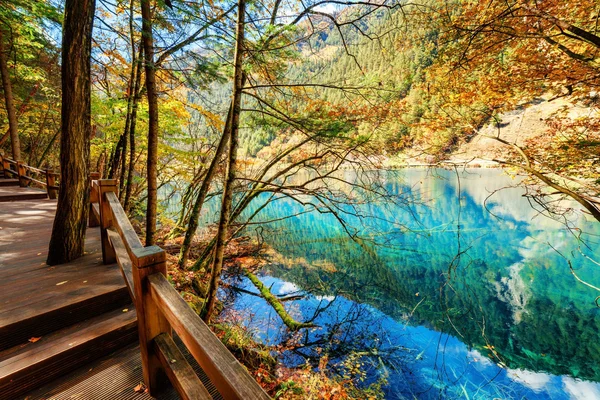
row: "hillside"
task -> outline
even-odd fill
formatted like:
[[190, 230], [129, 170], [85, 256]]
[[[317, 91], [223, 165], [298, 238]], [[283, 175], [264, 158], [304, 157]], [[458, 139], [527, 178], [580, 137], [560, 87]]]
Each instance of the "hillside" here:
[[[583, 118], [598, 116], [598, 110], [594, 107], [579, 100], [568, 97], [554, 98], [550, 95], [545, 95], [531, 102], [519, 106], [513, 110], [500, 114], [496, 120], [489, 123], [477, 131], [477, 134], [460, 143], [441, 163], [446, 163], [472, 166], [493, 167], [499, 166], [493, 159], [505, 160], [510, 157], [511, 150], [508, 146], [495, 140], [496, 137], [523, 147], [528, 141], [542, 138], [551, 128], [548, 123], [555, 118], [563, 118], [567, 121], [573, 123]], [[411, 165], [420, 165], [434, 162], [431, 156], [425, 154], [423, 149], [416, 147], [406, 150], [391, 161], [392, 166], [399, 162]]]

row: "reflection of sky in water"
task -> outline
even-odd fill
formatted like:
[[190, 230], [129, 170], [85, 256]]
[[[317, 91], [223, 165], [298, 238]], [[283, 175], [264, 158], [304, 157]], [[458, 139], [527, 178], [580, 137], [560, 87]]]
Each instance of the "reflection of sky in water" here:
[[[377, 335], [378, 340], [387, 342], [379, 349], [383, 355], [386, 348], [400, 347], [400, 363], [395, 366], [386, 366], [389, 384], [385, 388], [386, 398], [399, 399], [414, 397], [421, 399], [450, 398], [491, 399], [578, 399], [583, 400], [600, 399], [600, 384], [576, 379], [566, 376], [557, 376], [545, 373], [516, 369], [502, 368], [477, 350], [468, 347], [455, 337], [421, 326], [412, 326], [393, 320], [370, 306], [362, 306], [360, 313], [362, 320], [353, 322], [355, 332], [366, 330]], [[242, 294], [235, 300], [235, 310], [244, 316], [244, 325], [264, 343], [276, 345], [286, 333], [280, 319], [270, 306], [252, 295]], [[309, 335], [316, 338], [323, 327], [341, 319], [348, 313], [355, 312], [357, 304], [342, 297], [308, 295], [305, 299], [293, 301], [293, 305], [287, 304], [286, 308], [295, 319], [302, 321], [313, 316], [316, 309], [331, 301], [337, 304], [321, 314], [315, 321], [320, 327]], [[283, 295], [300, 292], [295, 284], [264, 275], [260, 280], [276, 294]], [[241, 286], [250, 291], [257, 292], [249, 281], [244, 281]], [[302, 360], [293, 357], [283, 357], [288, 362], [301, 364]], [[371, 372], [371, 379], [383, 373], [383, 367]]]
[[[298, 321], [306, 321], [322, 310], [315, 320], [320, 327], [307, 335], [310, 342], [321, 339], [336, 326], [340, 331], [334, 338], [357, 350], [378, 348], [365, 365], [370, 383], [385, 372], [389, 374], [386, 394], [390, 398], [600, 399], [600, 385], [573, 377], [600, 381], [600, 313], [593, 303], [597, 292], [577, 282], [570, 272], [567, 259], [582, 279], [598, 285], [600, 278], [597, 266], [583, 256], [581, 252], [598, 259], [598, 225], [573, 214], [574, 223], [593, 235], [584, 236], [590, 248], [580, 244], [564, 225], [539, 215], [522, 196], [522, 188], [504, 189], [489, 197], [492, 192], [516, 182], [497, 171], [484, 170], [461, 175], [460, 189], [453, 171], [436, 171], [437, 179], [421, 169], [402, 172], [406, 181], [391, 175], [386, 178], [385, 187], [389, 190], [427, 203], [400, 207], [371, 204], [363, 206], [363, 211], [379, 218], [347, 219], [350, 223], [384, 246], [365, 247], [349, 241], [331, 215], [310, 213], [268, 224], [263, 232], [266, 241], [288, 260], [287, 264], [269, 266], [261, 280], [276, 293], [292, 293], [319, 286], [318, 290], [301, 300], [286, 302], [285, 307]], [[252, 295], [239, 294], [234, 307], [245, 316], [244, 322], [266, 343], [278, 343], [285, 334], [279, 316], [263, 301]], [[299, 212], [298, 204], [283, 200], [266, 207], [259, 215], [261, 222]], [[327, 347], [334, 353], [339, 347], [331, 342], [310, 347], [305, 354], [316, 358], [315, 347]], [[303, 364], [303, 359], [295, 354], [284, 354], [283, 361], [289, 364]], [[209, 204], [204, 211], [204, 224], [215, 217], [217, 208]], [[243, 281], [245, 289], [256, 291], [249, 282]], [[465, 252], [456, 259], [458, 250]], [[260, 206], [259, 200], [251, 208]]]

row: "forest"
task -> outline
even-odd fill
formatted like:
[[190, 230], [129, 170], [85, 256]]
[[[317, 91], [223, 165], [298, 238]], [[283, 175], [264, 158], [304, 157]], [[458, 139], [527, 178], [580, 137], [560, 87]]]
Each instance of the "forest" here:
[[[83, 256], [90, 197], [90, 173], [117, 180], [119, 200], [143, 244], [167, 250], [169, 282], [249, 371], [268, 394], [276, 398], [522, 398], [566, 398], [575, 381], [597, 386], [600, 377], [597, 361], [598, 283], [600, 203], [600, 7], [596, 1], [469, 0], [245, 0], [223, 1], [147, 0], [0, 0], [0, 72], [2, 79], [0, 118], [0, 152], [33, 167], [60, 173], [57, 211], [46, 263], [55, 267]], [[453, 368], [474, 368], [450, 360], [449, 348], [455, 339], [460, 351], [491, 369], [487, 372], [451, 372], [437, 365], [439, 352]], [[436, 351], [400, 340], [408, 331], [428, 337]], [[544, 389], [526, 380], [543, 375]], [[600, 386], [587, 387], [593, 395], [600, 395]], [[435, 367], [418, 367], [429, 358]], [[379, 321], [378, 331], [368, 321]]]

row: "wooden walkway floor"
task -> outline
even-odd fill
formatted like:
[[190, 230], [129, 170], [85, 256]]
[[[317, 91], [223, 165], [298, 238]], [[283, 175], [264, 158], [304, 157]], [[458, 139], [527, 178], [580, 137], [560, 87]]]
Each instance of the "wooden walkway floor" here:
[[11, 183], [19, 182], [16, 180], [10, 180], [0, 179], [0, 202], [15, 201], [19, 201], [37, 199], [46, 199], [48, 194], [44, 191], [33, 188], [23, 188], [16, 186], [5, 186], [1, 184], [7, 181]]
[[32, 337], [40, 337], [70, 323], [69, 318], [79, 317], [73, 307], [84, 307], [90, 315], [110, 310], [116, 302], [129, 304], [127, 290], [117, 265], [103, 265], [99, 253], [99, 229], [89, 229], [86, 242], [86, 255], [74, 262], [50, 268], [45, 262], [57, 201], [48, 199], [7, 202], [0, 204], [0, 286], [0, 348], [5, 348], [22, 342]]
[[[0, 202], [0, 399], [73, 399], [150, 399], [149, 395], [133, 390], [142, 381], [136, 315], [118, 265], [103, 265], [101, 261], [99, 228], [88, 228], [85, 256], [71, 263], [50, 268], [45, 262], [57, 201], [45, 199], [30, 199], [26, 196], [17, 201]], [[26, 194], [31, 191], [17, 187], [0, 185], [0, 198]], [[159, 397], [164, 399], [178, 398], [172, 388]]]

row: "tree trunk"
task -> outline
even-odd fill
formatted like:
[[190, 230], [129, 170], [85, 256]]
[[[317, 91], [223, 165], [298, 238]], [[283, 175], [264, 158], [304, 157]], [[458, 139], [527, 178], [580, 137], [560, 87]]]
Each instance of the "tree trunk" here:
[[[109, 168], [108, 179], [114, 179], [118, 172], [118, 169], [120, 165], [121, 161], [122, 154], [122, 150], [124, 146], [124, 141], [127, 139], [124, 132], [120, 137], [115, 147], [109, 164]], [[126, 128], [129, 122], [129, 114], [127, 114], [126, 121]]]
[[20, 144], [18, 130], [18, 125], [15, 107], [14, 106], [14, 101], [7, 62], [7, 55], [4, 44], [4, 34], [1, 28], [0, 31], [0, 71], [4, 93], [5, 102], [9, 123], [9, 127], [11, 142], [12, 156], [14, 160], [20, 160], [21, 156], [20, 151]]
[[89, 200], [89, 162], [91, 129], [91, 92], [90, 69], [91, 45], [95, 0], [66, 0], [65, 7], [62, 47], [62, 93], [60, 157], [61, 163], [61, 176], [57, 210], [51, 237], [47, 264], [52, 265], [65, 263], [83, 255]]
[[136, 71], [136, 81], [134, 87], [135, 96], [133, 100], [129, 135], [130, 146], [128, 171], [127, 176], [127, 183], [125, 189], [124, 209], [127, 211], [129, 210], [132, 188], [133, 176], [135, 168], [135, 154], [136, 150], [135, 143], [135, 136], [137, 117], [138, 105], [141, 98], [141, 73], [142, 75], [141, 67], [142, 65], [141, 60], [143, 56], [143, 47], [140, 43], [140, 47]]
[[226, 176], [223, 194], [220, 218], [215, 249], [215, 253], [209, 290], [208, 295], [206, 312], [204, 316], [204, 321], [209, 321], [213, 313], [223, 264], [224, 249], [226, 243], [231, 211], [233, 196], [233, 189], [235, 178], [235, 172], [237, 161], [238, 139], [239, 122], [241, 111], [241, 102], [243, 83], [243, 73], [242, 69], [245, 13], [245, 0], [239, 0], [238, 5], [238, 14], [236, 40], [236, 46], [234, 60], [234, 79], [231, 120], [230, 123], [230, 144], [228, 154], [228, 161], [226, 171]]
[[188, 225], [183, 243], [180, 252], [178, 263], [179, 268], [185, 268], [188, 259], [192, 241], [198, 227], [198, 219], [204, 202], [210, 188], [211, 183], [222, 155], [230, 138], [231, 127], [230, 120], [231, 122], [233, 102], [229, 109], [224, 130], [215, 153], [197, 196], [191, 213], [189, 218]]
[[[183, 243], [180, 252], [178, 263], [179, 268], [185, 268], [188, 259], [192, 241], [198, 227], [198, 219], [204, 202], [210, 188], [211, 183], [227, 144], [229, 140], [229, 135], [231, 131], [231, 127], [230, 122], [232, 113], [233, 101], [229, 108], [223, 133], [219, 142], [215, 153], [197, 196], [188, 221], [188, 225]], [[247, 75], [242, 72], [242, 80], [240, 88], [244, 86], [247, 80]]]
[[[142, 96], [142, 91], [141, 87], [142, 83], [142, 59], [144, 56], [144, 48], [143, 43], [140, 42], [139, 49], [137, 57], [135, 57], [135, 50], [132, 45], [132, 58], [136, 60], [135, 71], [135, 83], [133, 86], [133, 102], [131, 106], [131, 116], [129, 126], [129, 165], [127, 169], [127, 184], [125, 187], [125, 199], [123, 202], [123, 208], [128, 212], [131, 199], [131, 195], [133, 180], [133, 174], [135, 170], [135, 128], [137, 121], [137, 115], [138, 105]], [[131, 44], [133, 41], [133, 32], [134, 28], [133, 19], [133, 0], [130, 4], [129, 11], [131, 15], [129, 22], [129, 30], [131, 37]]]
[[142, 24], [142, 38], [145, 58], [146, 90], [148, 102], [149, 114], [148, 146], [147, 155], [147, 198], [146, 221], [146, 246], [153, 245], [155, 240], [157, 209], [157, 178], [158, 148], [158, 107], [155, 74], [154, 55], [151, 14], [149, 0], [141, 0]]

